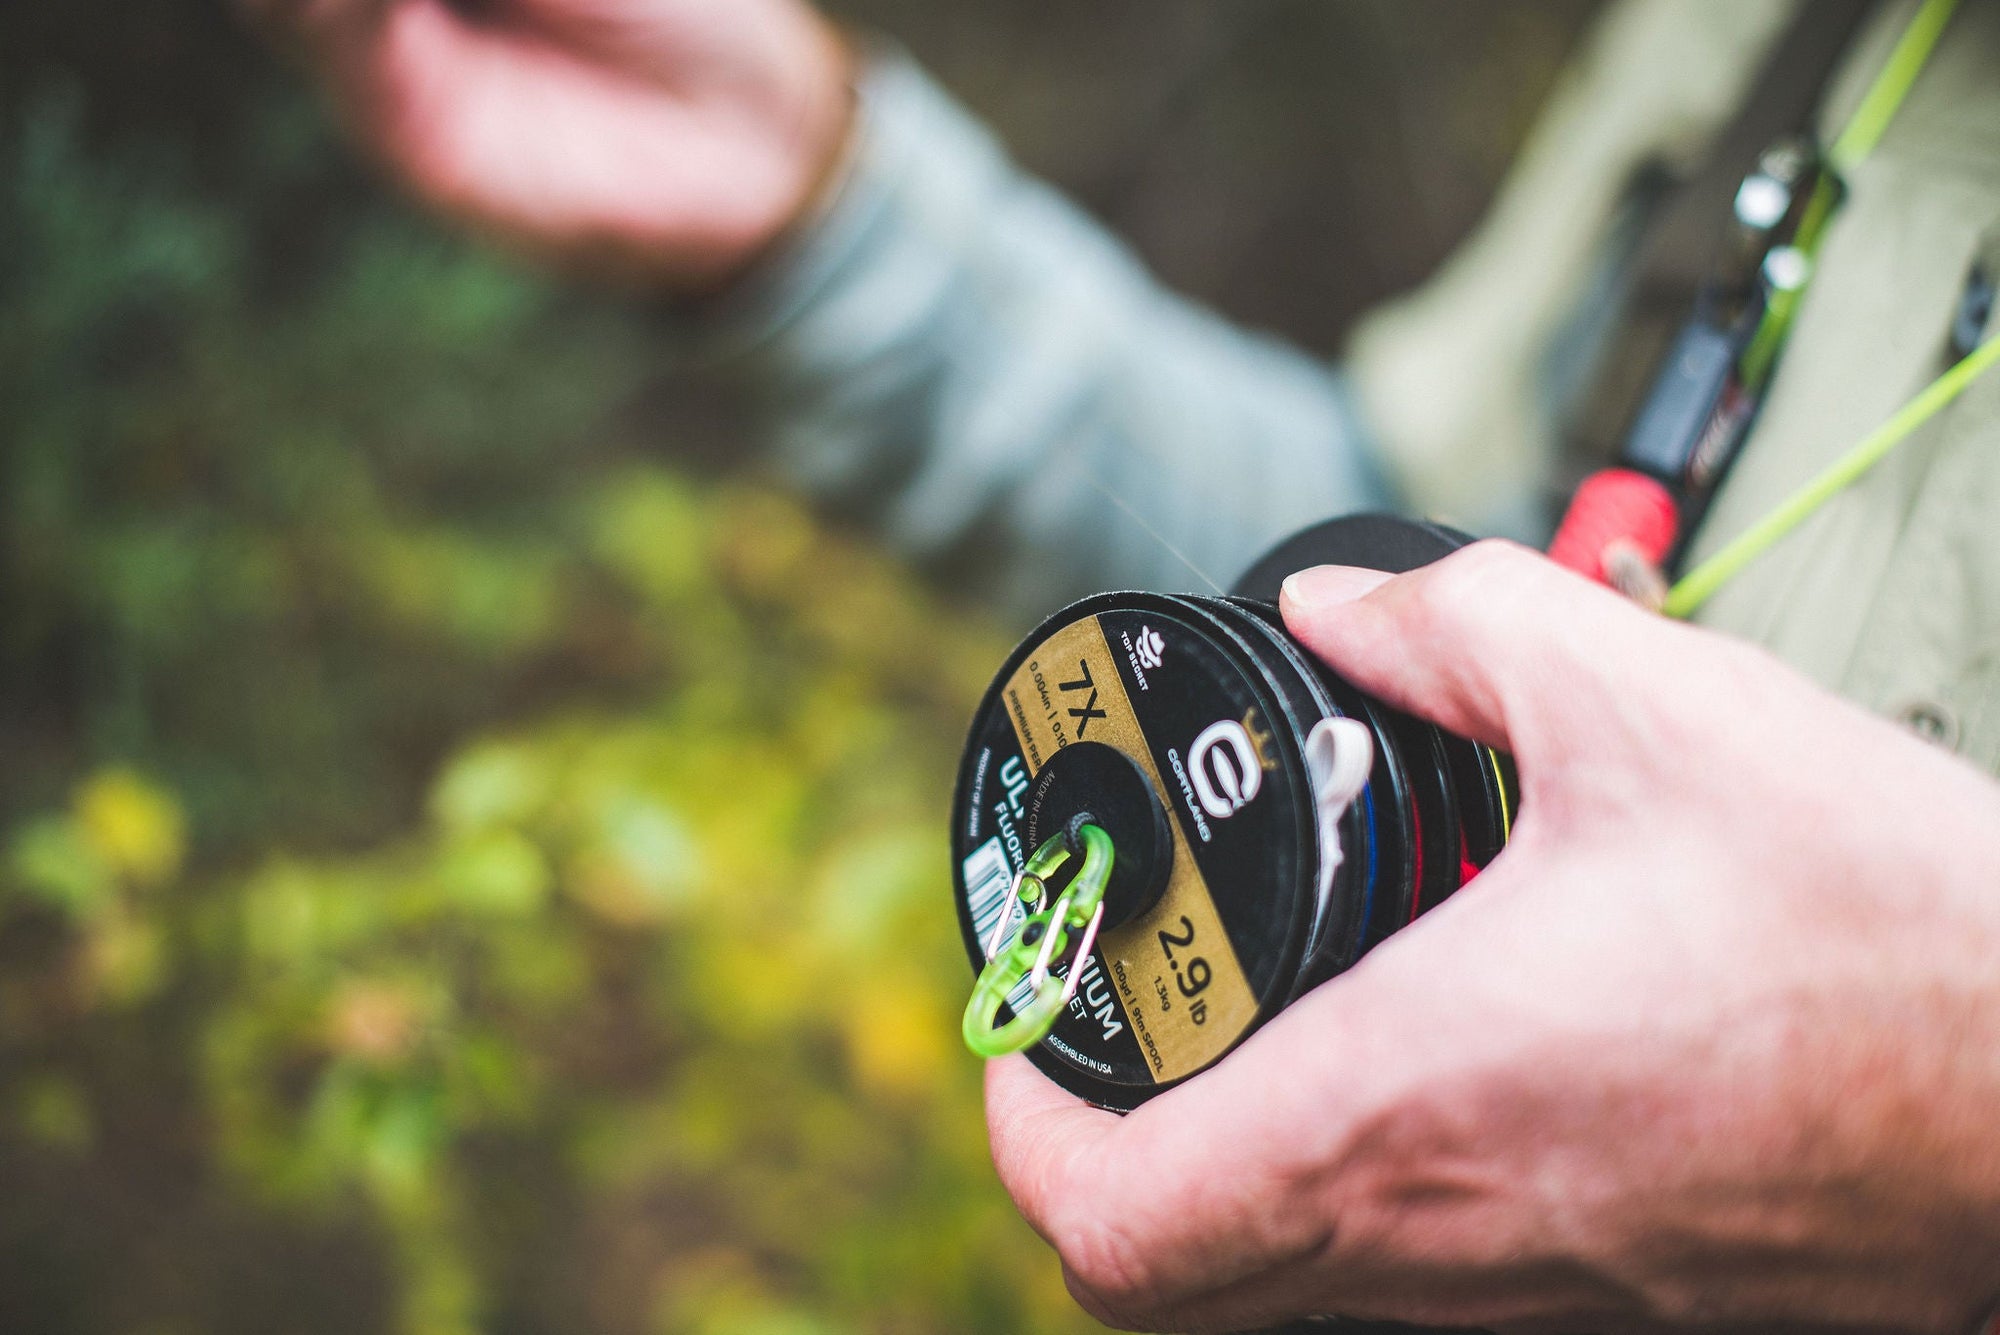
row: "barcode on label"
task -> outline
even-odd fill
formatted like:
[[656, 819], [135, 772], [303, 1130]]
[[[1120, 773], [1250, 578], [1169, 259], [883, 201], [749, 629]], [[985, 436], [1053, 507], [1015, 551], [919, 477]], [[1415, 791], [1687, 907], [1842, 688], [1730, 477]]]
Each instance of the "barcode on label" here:
[[[983, 951], [991, 946], [1005, 914], [1007, 924], [1001, 945], [1011, 939], [1026, 913], [1018, 897], [1013, 894], [1013, 877], [1000, 839], [994, 836], [963, 859], [962, 872], [975, 933]], [[1009, 994], [1009, 1006], [1016, 1009], [1025, 1005], [1034, 993], [1024, 978]]]

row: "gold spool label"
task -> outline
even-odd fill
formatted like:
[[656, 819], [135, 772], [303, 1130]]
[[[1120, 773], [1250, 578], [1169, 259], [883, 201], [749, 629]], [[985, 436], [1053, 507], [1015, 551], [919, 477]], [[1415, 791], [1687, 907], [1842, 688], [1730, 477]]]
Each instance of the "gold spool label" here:
[[[1171, 779], [1160, 774], [1151, 745], [1133, 707], [1099, 617], [1090, 617], [1062, 628], [1036, 649], [1005, 684], [1004, 704], [1031, 775], [1062, 747], [1080, 739], [1108, 744], [1139, 764], [1169, 812], [1174, 854], [1169, 882], [1149, 912], [1100, 936], [1095, 953], [1112, 982], [1119, 1011], [1134, 1034], [1156, 1081], [1170, 1081], [1197, 1071], [1224, 1053], [1254, 1021], [1257, 1004], [1183, 827], [1190, 819], [1206, 830], [1202, 801], [1229, 800], [1208, 791], [1198, 796], [1185, 761]], [[1256, 740], [1262, 732], [1254, 713], [1242, 721], [1244, 736]], [[1139, 682], [1147, 680], [1140, 659], [1130, 664]]]

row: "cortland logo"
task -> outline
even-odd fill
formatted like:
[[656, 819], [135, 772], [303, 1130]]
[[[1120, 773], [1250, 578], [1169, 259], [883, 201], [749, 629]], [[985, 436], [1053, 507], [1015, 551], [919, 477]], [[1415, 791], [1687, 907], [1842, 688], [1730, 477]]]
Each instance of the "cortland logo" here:
[[1158, 669], [1162, 665], [1165, 641], [1158, 632], [1149, 627], [1142, 627], [1137, 638], [1135, 652], [1139, 662], [1146, 670]]
[[1241, 721], [1223, 720], [1210, 725], [1195, 740], [1189, 752], [1190, 781], [1204, 809], [1215, 819], [1226, 819], [1254, 799], [1261, 789], [1263, 770], [1275, 767], [1264, 751], [1271, 736], [1256, 729], [1256, 712], [1253, 707]]

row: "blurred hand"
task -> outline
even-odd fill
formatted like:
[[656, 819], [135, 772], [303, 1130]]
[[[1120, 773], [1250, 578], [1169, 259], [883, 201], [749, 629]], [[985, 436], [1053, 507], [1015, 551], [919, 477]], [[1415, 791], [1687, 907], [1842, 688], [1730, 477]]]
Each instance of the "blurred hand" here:
[[721, 286], [802, 215], [839, 159], [851, 118], [847, 53], [836, 31], [800, 0], [379, 0], [240, 0], [267, 28], [302, 50], [366, 145], [419, 197], [444, 213], [513, 245], [576, 267], [608, 271], [692, 294]]
[[1081, 1105], [1015, 1057], [989, 1068], [989, 1123], [999, 1174], [1028, 1218], [1059, 1250], [1078, 1300], [1113, 1325], [1182, 1331], [1239, 1329], [1301, 1314], [1339, 1312], [1450, 1324], [1614, 1329], [1685, 1323], [1771, 1327], [1822, 1322], [1966, 1332], [2000, 1279], [2000, 790], [1971, 768], [1826, 694], [1751, 648], [1649, 615], [1521, 550], [1483, 543], [1407, 577], [1325, 568], [1293, 578], [1283, 606], [1292, 630], [1347, 677], [1407, 709], [1514, 752], [1525, 790], [1514, 842], [1474, 885], [1271, 1022], [1221, 1065], [1122, 1119]]

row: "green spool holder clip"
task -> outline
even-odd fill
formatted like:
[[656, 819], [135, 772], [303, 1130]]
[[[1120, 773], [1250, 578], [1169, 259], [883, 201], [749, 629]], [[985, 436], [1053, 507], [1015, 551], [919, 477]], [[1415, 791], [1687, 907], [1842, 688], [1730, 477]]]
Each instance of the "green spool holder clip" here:
[[[1103, 899], [1114, 861], [1113, 840], [1085, 814], [1080, 814], [1033, 853], [1015, 883], [1011, 896], [1027, 907], [1025, 915], [1011, 936], [1004, 936], [1010, 914], [1004, 912], [963, 1017], [962, 1034], [968, 1050], [985, 1059], [1021, 1052], [1046, 1038], [1076, 991], [1083, 961], [1091, 953], [1103, 918]], [[1071, 859], [1081, 857], [1081, 865], [1051, 904], [1048, 883]], [[1001, 1009], [1024, 980], [1032, 995], [1004, 1024], [996, 1024]], [[1080, 932], [1074, 965], [1061, 980], [1053, 972], [1054, 964], [1067, 958], [1072, 933]]]

